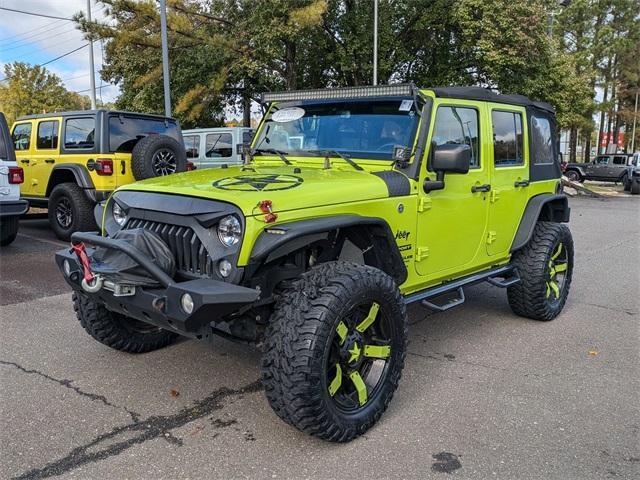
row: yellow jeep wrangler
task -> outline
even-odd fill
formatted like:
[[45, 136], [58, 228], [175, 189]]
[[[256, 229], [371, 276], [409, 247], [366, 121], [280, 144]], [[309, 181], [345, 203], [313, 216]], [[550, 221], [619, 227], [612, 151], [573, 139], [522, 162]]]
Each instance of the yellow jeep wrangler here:
[[21, 191], [24, 198], [28, 200], [31, 206], [48, 208], [50, 225], [59, 239], [68, 240], [74, 231], [97, 230], [93, 214], [95, 204], [107, 198], [112, 191], [121, 186], [139, 180], [187, 170], [187, 162], [181, 131], [177, 121], [163, 116], [115, 111], [94, 110], [33, 115], [19, 118], [13, 125], [12, 136], [19, 164], [24, 170], [25, 181]]

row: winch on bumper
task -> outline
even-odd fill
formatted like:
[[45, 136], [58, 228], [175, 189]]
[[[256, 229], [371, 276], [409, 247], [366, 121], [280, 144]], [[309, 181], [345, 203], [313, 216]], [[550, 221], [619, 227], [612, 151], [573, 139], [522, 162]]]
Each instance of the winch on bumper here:
[[[71, 236], [72, 244], [77, 245], [84, 243], [120, 251], [139, 264], [160, 285], [153, 287], [119, 285], [97, 276], [91, 281], [86, 280], [84, 266], [73, 249], [65, 249], [56, 253], [56, 262], [68, 284], [75, 290], [84, 294], [103, 304], [110, 310], [165, 329], [172, 330], [189, 337], [198, 337], [203, 328], [210, 323], [236, 311], [241, 307], [257, 300], [260, 294], [258, 290], [248, 288], [217, 280], [205, 278], [176, 282], [156, 265], [139, 250], [125, 241], [105, 237], [92, 233], [76, 232]], [[87, 257], [92, 257], [94, 248], [86, 248]]]

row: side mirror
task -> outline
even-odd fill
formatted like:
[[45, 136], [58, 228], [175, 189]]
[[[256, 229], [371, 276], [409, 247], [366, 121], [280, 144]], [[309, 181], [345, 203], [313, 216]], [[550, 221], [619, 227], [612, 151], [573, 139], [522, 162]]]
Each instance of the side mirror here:
[[436, 180], [426, 179], [423, 184], [423, 188], [426, 193], [436, 190], [444, 189], [444, 177], [445, 173], [468, 173], [470, 167], [471, 153], [471, 146], [464, 144], [446, 144], [435, 147], [431, 163], [431, 169], [436, 172]]
[[436, 147], [432, 163], [432, 169], [436, 172], [461, 173], [463, 174], [468, 173], [470, 167], [471, 153], [471, 146], [464, 144], [445, 144]]

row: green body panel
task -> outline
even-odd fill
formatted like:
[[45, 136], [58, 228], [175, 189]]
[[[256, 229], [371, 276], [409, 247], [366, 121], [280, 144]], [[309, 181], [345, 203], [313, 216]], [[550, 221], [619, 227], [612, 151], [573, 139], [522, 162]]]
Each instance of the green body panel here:
[[[464, 174], [445, 174], [445, 189], [424, 193], [422, 186], [425, 179], [435, 180], [435, 174], [426, 168], [429, 151], [427, 146], [418, 180], [409, 179], [410, 192], [407, 196], [390, 197], [386, 183], [372, 172], [393, 169], [392, 162], [353, 158], [365, 169], [359, 172], [339, 158], [303, 157], [287, 156], [293, 165], [286, 165], [276, 156], [255, 156], [251, 166], [201, 170], [147, 180], [124, 186], [121, 190], [148, 191], [203, 198], [231, 203], [239, 207], [245, 215], [245, 230], [237, 266], [245, 266], [249, 263], [255, 242], [264, 229], [290, 222], [339, 215], [354, 215], [384, 219], [390, 226], [408, 272], [407, 280], [399, 288], [407, 294], [488, 268], [509, 262], [511, 246], [528, 201], [536, 195], [555, 192], [559, 179], [533, 182], [523, 187], [516, 187], [514, 182], [528, 180], [529, 164], [527, 123], [524, 107], [469, 100], [437, 98], [428, 89], [424, 94], [433, 100], [427, 144], [429, 146], [439, 106], [473, 107], [479, 112], [480, 166]], [[523, 120], [524, 164], [515, 166], [493, 167], [493, 136], [491, 120], [492, 109], [520, 112]], [[269, 224], [258, 205], [265, 200], [270, 200], [277, 219]], [[491, 192], [470, 193], [472, 186], [491, 184]]]

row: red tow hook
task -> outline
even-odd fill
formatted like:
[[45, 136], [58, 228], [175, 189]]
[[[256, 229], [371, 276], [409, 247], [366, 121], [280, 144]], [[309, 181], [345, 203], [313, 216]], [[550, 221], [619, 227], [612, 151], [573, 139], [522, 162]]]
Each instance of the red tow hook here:
[[86, 250], [84, 243], [80, 242], [81, 243], [73, 244], [71, 245], [71, 249], [76, 255], [82, 264], [84, 280], [88, 283], [92, 283], [94, 276], [90, 268], [90, 262]]
[[263, 200], [259, 202], [258, 206], [262, 213], [266, 213], [264, 218], [266, 223], [272, 223], [276, 221], [278, 217], [278, 215], [272, 211], [272, 200]]

